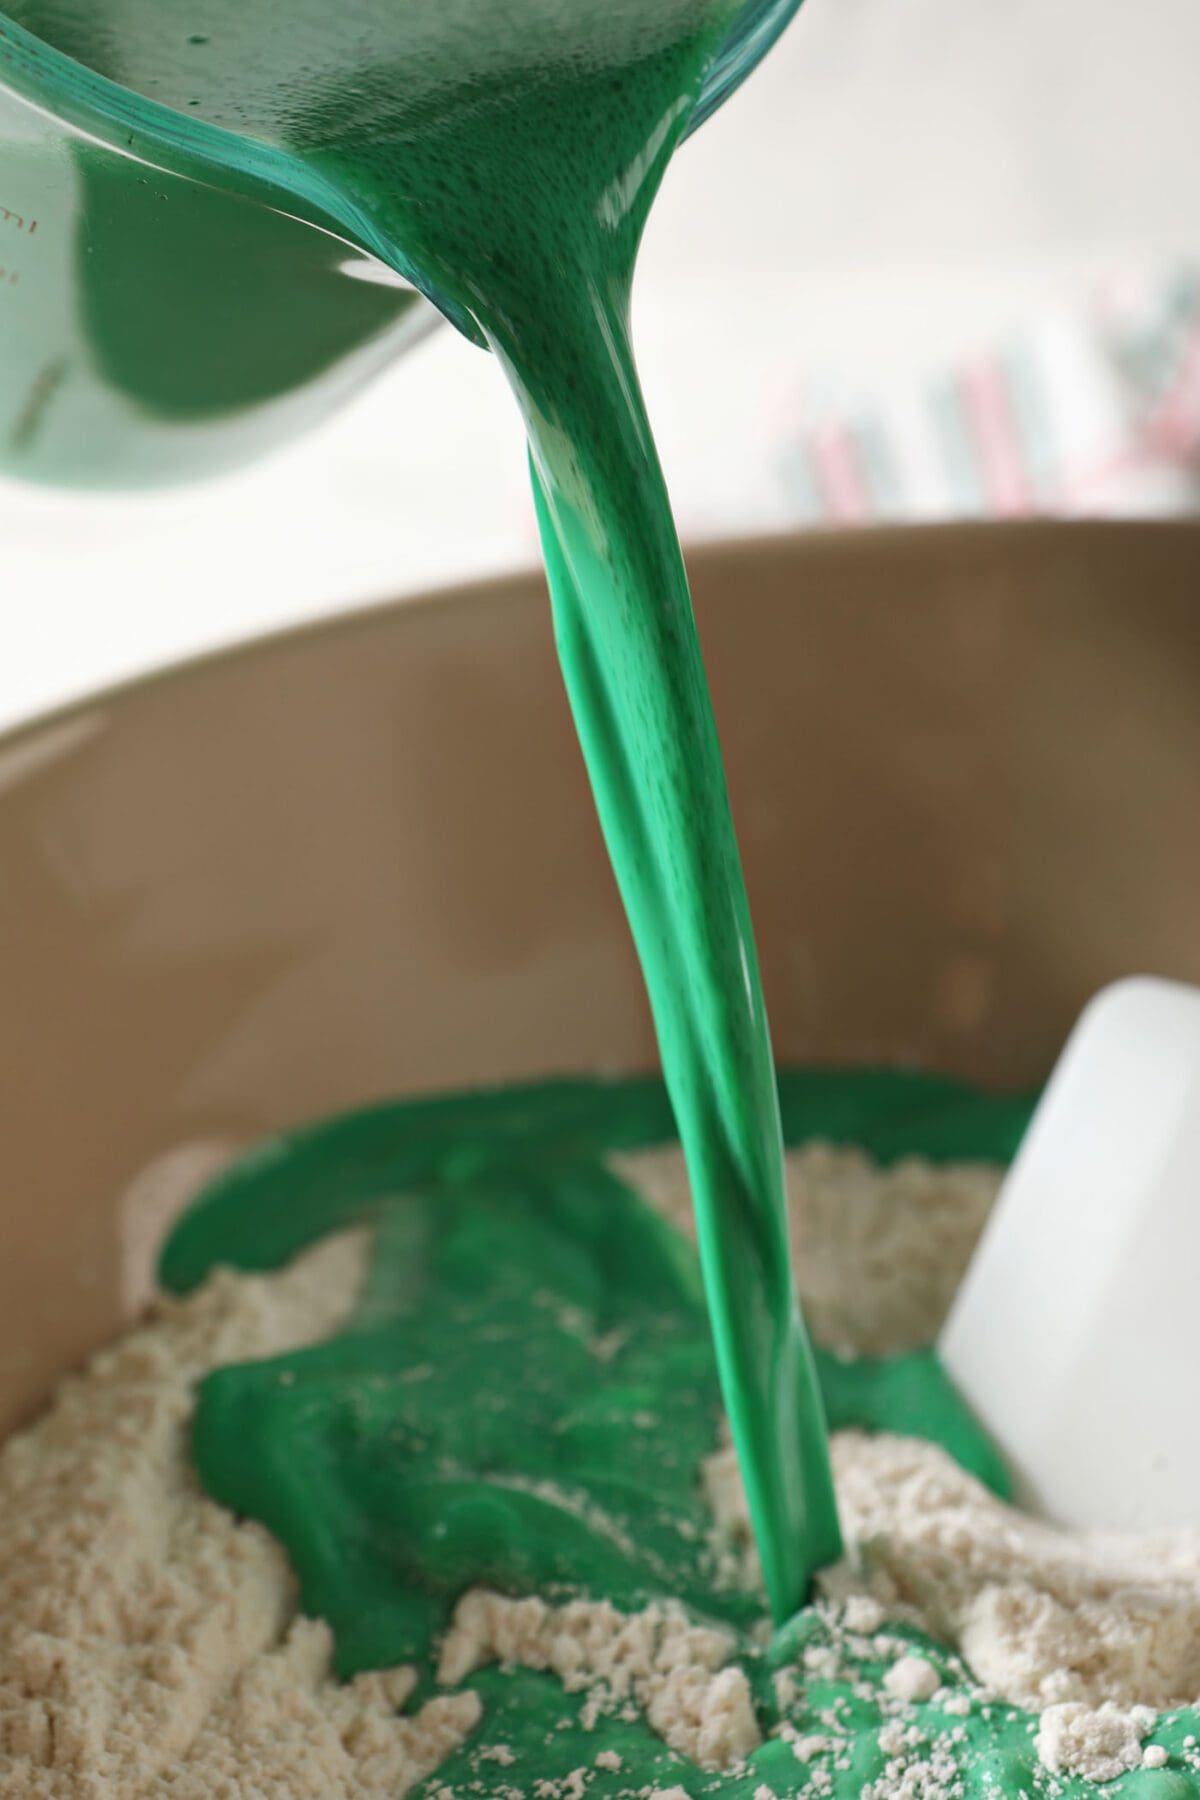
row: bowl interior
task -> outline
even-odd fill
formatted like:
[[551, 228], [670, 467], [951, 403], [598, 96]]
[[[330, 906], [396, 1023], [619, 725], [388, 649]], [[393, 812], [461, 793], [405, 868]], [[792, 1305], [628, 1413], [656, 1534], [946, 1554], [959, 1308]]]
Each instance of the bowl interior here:
[[[630, 1070], [655, 1061], [646, 1008], [561, 693], [542, 584], [531, 577], [370, 613], [254, 646], [91, 701], [0, 742], [0, 1065], [6, 1252], [0, 1267], [0, 1430], [26, 1414], [57, 1374], [118, 1327], [144, 1301], [161, 1224], [214, 1162], [265, 1132], [380, 1096], [576, 1070]], [[1200, 774], [1200, 529], [1032, 526], [831, 536], [715, 548], [693, 557], [694, 579], [781, 1061], [920, 1063], [1004, 1086], [1042, 1076], [1083, 1000], [1105, 981], [1136, 970], [1199, 980]]]

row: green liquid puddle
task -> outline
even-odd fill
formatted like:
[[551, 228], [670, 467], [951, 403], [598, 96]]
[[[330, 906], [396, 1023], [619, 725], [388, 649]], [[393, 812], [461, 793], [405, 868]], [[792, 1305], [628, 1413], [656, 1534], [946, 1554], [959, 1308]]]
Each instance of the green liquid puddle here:
[[[513, 1594], [608, 1597], [625, 1610], [670, 1596], [734, 1631], [764, 1734], [783, 1719], [802, 1735], [828, 1735], [820, 1715], [835, 1707], [850, 1738], [850, 1767], [833, 1772], [836, 1800], [852, 1800], [884, 1770], [878, 1730], [882, 1665], [843, 1654], [839, 1680], [805, 1674], [800, 1694], [782, 1709], [771, 1675], [832, 1641], [819, 1608], [803, 1607], [766, 1650], [759, 1632], [764, 1597], [716, 1581], [698, 1467], [717, 1442], [721, 1397], [696, 1254], [607, 1169], [606, 1155], [673, 1140], [671, 1108], [661, 1083], [565, 1083], [378, 1107], [260, 1147], [216, 1182], [175, 1229], [162, 1258], [165, 1283], [186, 1291], [217, 1266], [269, 1270], [333, 1230], [368, 1224], [375, 1233], [366, 1289], [349, 1325], [328, 1343], [277, 1359], [218, 1370], [201, 1386], [195, 1426], [195, 1461], [208, 1492], [240, 1514], [260, 1519], [286, 1546], [299, 1576], [302, 1609], [331, 1622], [341, 1674], [412, 1661], [423, 1675], [413, 1705], [432, 1692], [437, 1642], [462, 1591], [479, 1583]], [[621, 1771], [595, 1770], [587, 1794], [610, 1800], [651, 1785], [744, 1800], [765, 1784], [781, 1799], [804, 1792], [813, 1776], [782, 1740], [767, 1740], [739, 1774], [707, 1774], [669, 1750], [644, 1722], [607, 1717], [585, 1730], [581, 1702], [550, 1675], [489, 1667], [467, 1680], [484, 1704], [481, 1728], [416, 1794], [529, 1792], [529, 1776], [552, 1782], [614, 1749]], [[1008, 1161], [1032, 1110], [1028, 1098], [983, 1095], [938, 1078], [887, 1072], [795, 1073], [780, 1078], [786, 1140], [859, 1143], [884, 1163], [906, 1154]], [[830, 1422], [929, 1437], [995, 1490], [1005, 1493], [1003, 1469], [928, 1350], [881, 1361], [844, 1361], [817, 1351]], [[952, 1749], [968, 1800], [1045, 1791], [1026, 1714], [1000, 1703], [962, 1718], [930, 1702], [913, 1714], [930, 1738], [965, 1733]], [[1195, 1800], [1200, 1782], [1180, 1768], [1132, 1773], [1105, 1789], [1116, 1800]], [[948, 1690], [964, 1689], [964, 1670], [946, 1648], [896, 1626], [942, 1673]], [[1152, 1737], [1178, 1759], [1199, 1723], [1195, 1712], [1164, 1717]], [[479, 1755], [493, 1744], [510, 1744], [519, 1760], [507, 1771]], [[1060, 1779], [1061, 1796], [1095, 1793], [1087, 1781]]]

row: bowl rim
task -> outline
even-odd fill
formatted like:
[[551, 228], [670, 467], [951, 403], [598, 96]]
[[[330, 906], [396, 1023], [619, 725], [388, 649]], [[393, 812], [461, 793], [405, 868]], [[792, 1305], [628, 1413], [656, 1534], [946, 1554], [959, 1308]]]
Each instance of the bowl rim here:
[[[316, 615], [259, 630], [140, 669], [0, 727], [0, 756], [17, 749], [46, 730], [70, 724], [98, 708], [121, 707], [150, 691], [219, 672], [225, 665], [256, 661], [293, 646], [393, 624], [398, 617], [438, 608], [514, 602], [532, 586], [545, 592], [545, 575], [541, 563], [525, 563], [477, 577], [453, 578], [426, 588], [340, 605], [335, 601]], [[1065, 519], [1046, 517], [795, 528], [686, 540], [683, 546], [689, 581], [697, 567], [720, 570], [745, 562], [814, 550], [849, 560], [891, 553], [907, 558], [919, 557], [931, 544], [939, 555], [994, 549], [1003, 542], [1028, 555], [1031, 546], [1119, 538], [1173, 539], [1190, 548], [1200, 574], [1200, 516], [1164, 518]]]

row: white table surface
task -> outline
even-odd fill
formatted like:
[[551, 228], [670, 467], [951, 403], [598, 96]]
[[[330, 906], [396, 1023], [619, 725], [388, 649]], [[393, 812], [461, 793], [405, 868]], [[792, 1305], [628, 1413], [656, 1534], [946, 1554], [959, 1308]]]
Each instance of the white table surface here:
[[[1153, 255], [1200, 257], [1200, 208], [1193, 186], [1200, 155], [1200, 5], [1187, 0], [807, 0], [801, 16], [755, 80], [687, 147], [670, 173], [646, 242], [636, 305], [640, 361], [684, 532], [696, 536], [787, 525], [790, 508], [772, 462], [779, 435], [813, 376], [871, 382], [983, 340], [1050, 299], [1081, 290], [1094, 273]], [[163, 496], [100, 499], [58, 495], [0, 483], [0, 724], [145, 668], [295, 620], [532, 561], [536, 552], [518, 423], [494, 365], [443, 329], [330, 423], [248, 472]]]

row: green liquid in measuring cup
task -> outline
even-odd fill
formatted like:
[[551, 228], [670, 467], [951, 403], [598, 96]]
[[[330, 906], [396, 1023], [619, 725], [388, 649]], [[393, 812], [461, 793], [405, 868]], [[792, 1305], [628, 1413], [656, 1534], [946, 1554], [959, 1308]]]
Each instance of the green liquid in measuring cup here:
[[651, 201], [739, 7], [728, 0], [530, 0], [501, 7], [470, 0], [437, 0], [437, 5], [198, 3], [184, 11], [140, 0], [16, 0], [15, 19], [127, 88], [233, 134], [228, 144], [266, 146], [298, 185], [497, 354], [524, 414], [560, 657], [600, 817], [646, 978], [666, 1076], [690, 1170], [716, 1355], [774, 1615], [784, 1620], [803, 1599], [814, 1569], [837, 1555], [839, 1539], [820, 1398], [790, 1273], [776, 1092], [753, 936], [684, 568], [629, 346], [629, 299], [637, 248]]

